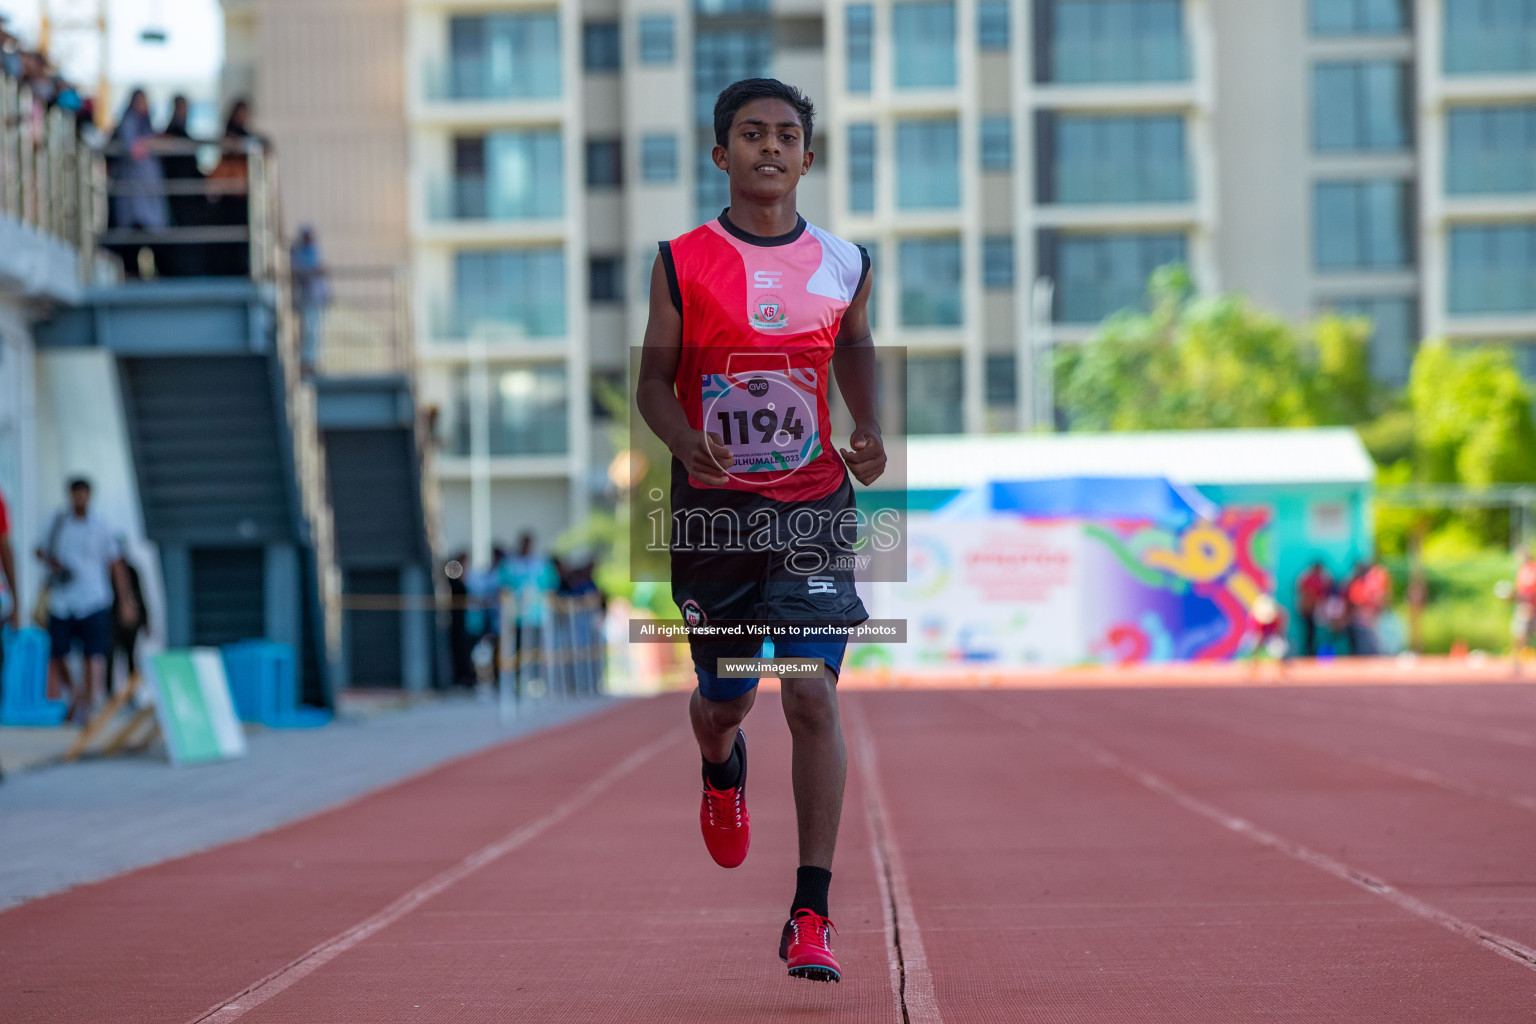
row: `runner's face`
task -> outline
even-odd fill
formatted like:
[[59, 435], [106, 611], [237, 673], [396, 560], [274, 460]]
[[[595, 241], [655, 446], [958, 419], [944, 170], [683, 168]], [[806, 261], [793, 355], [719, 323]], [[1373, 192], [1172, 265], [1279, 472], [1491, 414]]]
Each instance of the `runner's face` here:
[[785, 101], [776, 99], [759, 99], [746, 104], [737, 111], [725, 147], [716, 146], [713, 154], [717, 165], [728, 172], [734, 193], [760, 199], [775, 199], [791, 193], [813, 162], [813, 154], [805, 148], [804, 134], [795, 108]]

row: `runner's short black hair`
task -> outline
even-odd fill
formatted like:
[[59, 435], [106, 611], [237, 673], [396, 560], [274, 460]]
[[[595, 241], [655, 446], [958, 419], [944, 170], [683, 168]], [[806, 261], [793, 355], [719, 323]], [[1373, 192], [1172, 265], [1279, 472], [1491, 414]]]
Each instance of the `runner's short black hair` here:
[[82, 489], [89, 491], [92, 489], [90, 481], [86, 478], [82, 477], [76, 477], [69, 481], [68, 488], [70, 492]]
[[795, 87], [775, 79], [765, 78], [742, 79], [728, 86], [719, 94], [714, 109], [714, 125], [716, 144], [727, 147], [730, 128], [738, 111], [746, 104], [759, 99], [780, 99], [795, 108], [805, 137], [805, 146], [808, 150], [811, 142], [815, 109], [813, 103]]

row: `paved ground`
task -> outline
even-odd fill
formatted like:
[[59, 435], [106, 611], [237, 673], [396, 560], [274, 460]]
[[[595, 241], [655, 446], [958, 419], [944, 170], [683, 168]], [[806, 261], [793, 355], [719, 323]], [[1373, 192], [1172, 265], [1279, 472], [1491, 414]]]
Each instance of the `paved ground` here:
[[246, 758], [215, 764], [171, 768], [161, 753], [59, 764], [54, 760], [76, 736], [76, 729], [0, 730], [6, 754], [50, 755], [38, 768], [19, 770], [24, 758], [7, 756], [0, 793], [0, 907], [256, 833], [327, 808], [453, 758], [599, 709], [610, 702], [527, 702], [524, 716], [503, 727], [494, 704], [463, 698], [434, 701], [405, 708], [374, 701], [351, 701], [340, 720], [322, 729], [252, 730]]
[[591, 1022], [787, 1021], [814, 1018], [908, 1024], [946, 1022], [1519, 1022], [1536, 1012], [1536, 685], [1458, 685], [849, 691], [844, 697], [851, 774], [832, 894], [842, 985], [787, 980], [774, 954], [793, 881], [794, 839], [787, 732], [768, 691], [751, 718], [753, 843], [746, 865], [727, 873], [710, 864], [697, 835], [697, 769], [678, 694], [640, 701], [480, 753], [257, 837], [0, 912], [0, 1005], [11, 1022]]

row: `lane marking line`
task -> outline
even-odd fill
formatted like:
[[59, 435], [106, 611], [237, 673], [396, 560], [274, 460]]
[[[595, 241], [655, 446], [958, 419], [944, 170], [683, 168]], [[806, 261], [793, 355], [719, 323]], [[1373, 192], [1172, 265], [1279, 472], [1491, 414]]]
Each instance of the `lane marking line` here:
[[848, 720], [865, 792], [864, 810], [871, 839], [870, 846], [884, 914], [887, 951], [893, 989], [903, 1024], [943, 1024], [921, 933], [918, 926], [905, 870], [891, 827], [887, 806], [877, 771], [877, 758], [872, 733], [863, 713], [862, 700], [850, 701]]
[[1356, 751], [1326, 743], [1320, 743], [1285, 734], [1258, 730], [1220, 715], [1149, 710], [1145, 706], [1136, 708], [1137, 715], [1149, 714], [1167, 721], [1195, 724], [1233, 735], [1304, 749], [1376, 771], [1400, 776], [1472, 797], [1505, 803], [1527, 811], [1536, 812], [1536, 797], [1487, 787], [1450, 776], [1425, 768], [1364, 751]]
[[575, 792], [543, 816], [521, 826], [404, 894], [384, 909], [318, 945], [285, 966], [194, 1018], [189, 1024], [224, 1024], [239, 1018], [315, 972], [471, 874], [519, 848], [582, 808], [614, 783], [681, 739], [686, 729], [678, 726], [646, 745]]
[[[1052, 732], [1094, 760], [1192, 812], [1257, 843], [1310, 865], [1375, 895], [1410, 913], [1475, 942], [1502, 957], [1529, 969], [1536, 970], [1536, 951], [1517, 941], [1465, 920], [1409, 895], [1382, 879], [1271, 832], [1188, 793], [1169, 781], [1128, 761], [1104, 747], [1054, 727]], [[1027, 713], [1032, 721], [1027, 722], [988, 708], [994, 716], [1039, 730], [1043, 721], [1040, 716]]]

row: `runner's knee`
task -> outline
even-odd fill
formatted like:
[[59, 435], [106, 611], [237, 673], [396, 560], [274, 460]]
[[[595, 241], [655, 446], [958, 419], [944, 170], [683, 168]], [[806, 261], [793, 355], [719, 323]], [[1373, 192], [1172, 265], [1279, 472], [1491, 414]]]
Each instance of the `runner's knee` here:
[[798, 679], [784, 681], [782, 698], [786, 720], [792, 733], [801, 734], [814, 734], [835, 728], [837, 720], [837, 708], [835, 690], [831, 683], [825, 679]]

